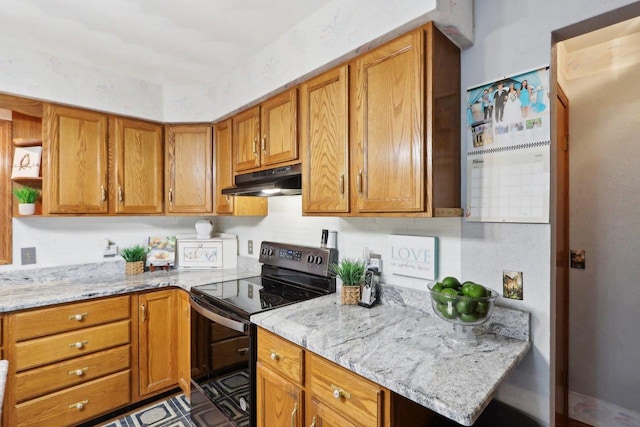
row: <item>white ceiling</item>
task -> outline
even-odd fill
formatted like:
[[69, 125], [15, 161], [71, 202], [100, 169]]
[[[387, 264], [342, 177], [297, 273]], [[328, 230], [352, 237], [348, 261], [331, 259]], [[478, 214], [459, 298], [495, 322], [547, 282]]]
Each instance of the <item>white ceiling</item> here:
[[0, 43], [7, 41], [27, 49], [117, 72], [121, 74], [161, 85], [205, 85], [245, 62], [246, 58], [258, 52], [285, 32], [323, 7], [332, 0], [3, 0], [0, 9]]

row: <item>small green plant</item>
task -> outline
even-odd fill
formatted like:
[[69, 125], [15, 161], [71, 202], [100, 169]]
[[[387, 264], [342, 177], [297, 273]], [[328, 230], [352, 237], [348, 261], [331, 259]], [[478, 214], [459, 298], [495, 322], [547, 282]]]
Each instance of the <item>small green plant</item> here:
[[141, 245], [137, 245], [125, 248], [120, 250], [120, 256], [127, 262], [131, 262], [144, 261], [147, 251], [146, 247]]
[[342, 280], [344, 286], [359, 286], [364, 277], [366, 266], [364, 260], [344, 258], [337, 264], [332, 264], [330, 267], [333, 272]]
[[38, 198], [40, 191], [37, 189], [27, 186], [23, 186], [13, 189], [13, 193], [16, 197], [20, 203], [27, 204], [31, 204], [35, 203]]

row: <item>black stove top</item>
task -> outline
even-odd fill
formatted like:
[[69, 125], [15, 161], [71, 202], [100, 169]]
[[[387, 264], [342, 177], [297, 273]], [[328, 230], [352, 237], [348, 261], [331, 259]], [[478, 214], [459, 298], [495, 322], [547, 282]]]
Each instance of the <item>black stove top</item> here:
[[253, 314], [263, 311], [335, 292], [335, 277], [330, 272], [329, 265], [337, 262], [338, 252], [334, 249], [308, 247], [269, 242], [262, 242], [259, 260], [263, 263], [261, 275], [242, 279], [214, 283], [193, 287], [192, 293], [204, 298], [211, 303], [247, 319]]

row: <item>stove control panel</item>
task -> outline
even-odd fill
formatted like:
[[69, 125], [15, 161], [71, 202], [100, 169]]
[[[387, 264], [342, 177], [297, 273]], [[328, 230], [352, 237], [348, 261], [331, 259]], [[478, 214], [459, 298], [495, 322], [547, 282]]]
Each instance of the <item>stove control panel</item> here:
[[259, 259], [260, 262], [265, 264], [328, 277], [333, 275], [329, 266], [338, 262], [338, 249], [311, 247], [271, 242], [262, 242]]

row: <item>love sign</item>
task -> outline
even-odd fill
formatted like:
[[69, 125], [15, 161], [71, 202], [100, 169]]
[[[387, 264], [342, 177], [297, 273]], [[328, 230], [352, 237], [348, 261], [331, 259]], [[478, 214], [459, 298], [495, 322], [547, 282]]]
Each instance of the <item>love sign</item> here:
[[430, 280], [435, 280], [437, 276], [437, 237], [428, 237], [401, 235], [389, 235], [390, 252], [390, 259], [388, 263], [390, 269], [393, 274], [413, 277]]

